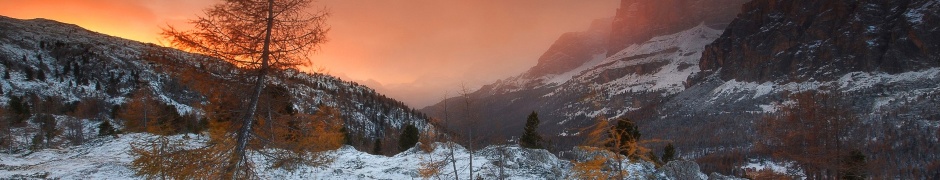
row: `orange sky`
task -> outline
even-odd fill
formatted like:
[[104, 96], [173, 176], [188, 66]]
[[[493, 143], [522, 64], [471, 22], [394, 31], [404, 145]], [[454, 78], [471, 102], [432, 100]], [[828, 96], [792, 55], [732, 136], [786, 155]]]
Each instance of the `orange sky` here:
[[[585, 30], [593, 19], [612, 16], [620, 0], [369, 0], [319, 0], [315, 6], [328, 8], [332, 14], [328, 21], [332, 29], [327, 35], [330, 40], [313, 58], [315, 65], [325, 67], [329, 73], [345, 79], [359, 82], [417, 108], [438, 102], [447, 91], [452, 97], [463, 83], [474, 89], [499, 79], [519, 74], [536, 64], [538, 58], [558, 36], [565, 32]], [[0, 15], [24, 19], [45, 18], [79, 25], [94, 31], [140, 41], [158, 43], [160, 28], [168, 25], [185, 26], [186, 20], [201, 14], [201, 10], [220, 1], [211, 0], [0, 0]]]

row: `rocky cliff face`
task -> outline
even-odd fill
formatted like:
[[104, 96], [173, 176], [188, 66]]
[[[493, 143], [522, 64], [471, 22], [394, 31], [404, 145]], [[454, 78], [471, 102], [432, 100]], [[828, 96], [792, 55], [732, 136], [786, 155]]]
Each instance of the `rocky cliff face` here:
[[849, 72], [855, 71], [897, 73], [923, 69], [940, 65], [940, 33], [936, 24], [940, 23], [940, 2], [929, 0], [894, 0], [890, 1], [876, 0], [830, 1], [804, 0], [756, 0], [745, 5], [742, 14], [731, 23], [724, 35], [708, 47], [702, 59], [701, 68], [706, 71], [715, 71], [722, 69], [720, 73], [723, 80], [734, 79], [746, 81], [766, 81], [783, 80], [804, 81], [810, 79], [824, 80], [836, 78]]
[[[467, 103], [461, 98], [453, 98], [421, 110], [437, 117], [444, 117], [445, 113], [452, 119], [457, 119], [449, 127], [458, 131], [468, 125], [467, 110], [480, 115], [475, 118], [487, 124], [499, 126], [481, 129], [506, 138], [518, 136], [526, 116], [533, 111], [538, 111], [543, 123], [541, 127], [547, 136], [569, 140], [558, 140], [556, 144], [564, 146], [576, 144], [578, 128], [589, 126], [597, 115], [612, 117], [620, 116], [683, 91], [687, 85], [686, 79], [699, 71], [698, 61], [705, 45], [717, 38], [722, 32], [714, 27], [722, 27], [729, 23], [738, 11], [742, 0], [702, 1], [644, 1], [624, 0], [617, 16], [610, 20], [598, 20], [586, 31], [563, 34], [540, 59], [537, 65], [523, 74], [498, 81], [470, 94], [471, 107], [465, 107]], [[445, 103], [450, 106], [445, 111]]]
[[[565, 73], [536, 76], [522, 75], [504, 79], [470, 94], [467, 102], [463, 97], [451, 99], [422, 110], [439, 118], [446, 112], [453, 121], [464, 122], [463, 116], [485, 122], [485, 135], [498, 134], [505, 138], [518, 137], [527, 113], [538, 111], [541, 122], [540, 132], [558, 146], [578, 145], [582, 128], [592, 125], [594, 117], [627, 117], [637, 121], [644, 138], [669, 140], [681, 150], [684, 158], [724, 161], [741, 157], [739, 153], [753, 150], [753, 143], [761, 138], [756, 136], [755, 125], [793, 101], [787, 94], [807, 91], [831, 94], [838, 100], [832, 105], [852, 111], [863, 123], [853, 135], [878, 165], [882, 175], [897, 172], [924, 173], [917, 168], [936, 164], [938, 147], [924, 145], [938, 142], [936, 135], [940, 130], [940, 112], [935, 111], [940, 104], [940, 61], [938, 46], [940, 0], [879, 1], [875, 0], [831, 1], [793, 0], [756, 0], [746, 4], [741, 14], [723, 30], [717, 29], [726, 15], [740, 10], [716, 5], [709, 10], [693, 10], [715, 4], [695, 4], [703, 1], [641, 1], [624, 0], [612, 25], [606, 57], [587, 60], [581, 59], [570, 64], [585, 63]], [[721, 169], [703, 162], [702, 167], [707, 173]], [[926, 179], [922, 176], [905, 175], [910, 179]], [[726, 1], [724, 6], [740, 1]], [[451, 106], [444, 111], [444, 103]]]
[[703, 23], [715, 29], [723, 29], [738, 14], [741, 7], [747, 0], [623, 0], [614, 17], [608, 49], [616, 50], [607, 54], [612, 55], [618, 50], [623, 49], [632, 44], [644, 42], [656, 36], [666, 35], [689, 29]]
[[591, 60], [597, 54], [606, 52], [607, 39], [611, 28], [611, 19], [607, 18], [595, 20], [587, 31], [579, 32], [573, 32], [565, 33], [555, 41], [552, 45], [538, 60], [538, 64], [526, 72], [525, 76], [530, 77], [537, 77], [555, 74], [559, 74], [570, 71], [584, 63]]

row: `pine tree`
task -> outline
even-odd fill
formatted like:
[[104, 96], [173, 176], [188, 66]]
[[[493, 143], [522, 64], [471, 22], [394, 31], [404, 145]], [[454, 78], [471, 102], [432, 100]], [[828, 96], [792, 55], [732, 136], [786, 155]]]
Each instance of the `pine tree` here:
[[30, 110], [27, 103], [25, 101], [24, 102], [22, 97], [15, 96], [11, 96], [9, 102], [8, 102], [10, 110], [11, 110], [13, 114], [13, 118], [12, 123], [14, 125], [18, 125], [24, 123], [26, 119], [28, 119], [31, 114]]
[[376, 138], [373, 144], [373, 148], [372, 153], [377, 155], [381, 155], [382, 153], [382, 147], [381, 140]]
[[26, 79], [27, 81], [31, 81], [34, 80], [33, 71], [31, 68], [25, 68], [25, 73]]
[[[640, 139], [641, 135], [637, 127], [633, 121], [626, 117], [622, 117], [617, 120], [617, 124], [611, 129], [611, 133], [609, 135], [611, 140], [618, 141], [616, 142], [610, 142], [607, 146], [622, 146], [626, 145], [637, 144], [638, 140]], [[618, 153], [630, 156], [631, 159], [636, 159], [639, 154], [632, 153], [628, 148], [613, 148], [616, 149], [620, 149]]]
[[860, 180], [867, 179], [867, 173], [865, 173], [866, 165], [866, 157], [861, 151], [857, 150], [852, 150], [845, 158], [844, 156], [842, 171], [843, 172], [842, 179], [849, 180]]
[[419, 131], [414, 125], [410, 124], [405, 127], [403, 132], [400, 136], [399, 141], [399, 151], [404, 151], [409, 149], [415, 146], [415, 145], [419, 140]]
[[538, 134], [537, 129], [540, 123], [537, 113], [533, 111], [528, 117], [525, 125], [523, 134], [520, 140], [519, 145], [526, 148], [535, 149], [543, 149], [542, 139], [540, 135]]
[[44, 70], [40, 69], [37, 75], [37, 79], [40, 81], [44, 81], [46, 80], [46, 76]]
[[663, 163], [667, 163], [675, 159], [675, 148], [670, 142], [668, 145], [664, 147], [664, 152], [662, 158]]
[[103, 120], [103, 122], [99, 124], [98, 129], [98, 136], [104, 136], [113, 135], [115, 134], [115, 130], [114, 128], [108, 120]]

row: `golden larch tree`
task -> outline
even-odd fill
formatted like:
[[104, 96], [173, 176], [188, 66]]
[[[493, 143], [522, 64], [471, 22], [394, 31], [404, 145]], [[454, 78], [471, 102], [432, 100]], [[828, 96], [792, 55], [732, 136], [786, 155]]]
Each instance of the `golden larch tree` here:
[[238, 122], [232, 123], [237, 127], [234, 136], [235, 142], [227, 170], [231, 178], [249, 177], [253, 174], [246, 153], [251, 136], [258, 102], [265, 84], [265, 78], [270, 74], [287, 68], [291, 68], [310, 63], [308, 55], [316, 50], [317, 46], [326, 41], [325, 35], [329, 28], [325, 24], [325, 19], [328, 15], [325, 11], [309, 12], [312, 0], [226, 0], [221, 3], [207, 9], [204, 15], [190, 22], [195, 26], [190, 30], [179, 30], [171, 26], [165, 29], [163, 34], [174, 47], [193, 52], [201, 53], [223, 59], [249, 71], [254, 81], [246, 104]]

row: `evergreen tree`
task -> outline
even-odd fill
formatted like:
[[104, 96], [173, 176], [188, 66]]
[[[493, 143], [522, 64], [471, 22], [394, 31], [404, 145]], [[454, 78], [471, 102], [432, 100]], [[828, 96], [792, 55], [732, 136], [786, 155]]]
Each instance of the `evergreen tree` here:
[[414, 125], [410, 124], [405, 127], [403, 132], [400, 136], [399, 141], [399, 151], [404, 151], [409, 149], [415, 146], [419, 139], [419, 131]]
[[99, 124], [98, 129], [98, 136], [106, 136], [115, 134], [115, 130], [114, 128], [108, 120], [103, 120], [103, 122]]
[[27, 81], [31, 81], [34, 80], [33, 71], [31, 68], [25, 68], [25, 73], [26, 79]]
[[372, 153], [377, 155], [381, 155], [382, 153], [382, 147], [381, 140], [376, 138], [373, 144], [373, 148]]
[[523, 134], [520, 140], [519, 145], [526, 148], [535, 149], [543, 149], [542, 140], [541, 136], [538, 134], [537, 129], [540, 122], [537, 113], [533, 111], [528, 117], [525, 125]]
[[[635, 144], [640, 139], [641, 135], [635, 123], [627, 117], [622, 117], [617, 120], [617, 124], [611, 130], [610, 139], [616, 140], [621, 145], [631, 144]], [[632, 155], [625, 149], [621, 149], [621, 152], [617, 152], [625, 155]], [[611, 142], [608, 146], [613, 146], [615, 142]], [[635, 156], [630, 158], [635, 159], [637, 154], [631, 154]]]
[[37, 79], [40, 81], [44, 81], [46, 80], [46, 76], [44, 70], [40, 69], [37, 75]]
[[6, 69], [4, 72], [3, 78], [6, 79], [10, 79], [10, 76], [9, 69]]
[[865, 172], [866, 167], [866, 157], [861, 151], [857, 150], [853, 150], [844, 158], [843, 163], [843, 169], [842, 167], [843, 172], [842, 179], [849, 180], [860, 180], [867, 179], [867, 176]]
[[667, 163], [670, 161], [675, 160], [675, 148], [670, 142], [668, 145], [664, 147], [664, 152], [662, 158], [663, 163]]
[[12, 122], [15, 126], [16, 125], [23, 123], [26, 119], [28, 119], [31, 114], [30, 110], [28, 106], [25, 101], [23, 101], [22, 97], [15, 96], [11, 96], [8, 105], [14, 116]]
[[343, 133], [344, 140], [343, 143], [345, 145], [352, 145], [352, 143], [350, 139], [351, 138], [349, 132], [345, 126], [343, 126], [342, 128], [341, 126], [340, 132]]

